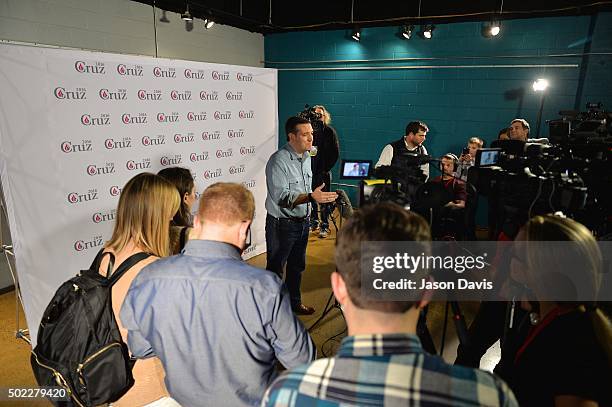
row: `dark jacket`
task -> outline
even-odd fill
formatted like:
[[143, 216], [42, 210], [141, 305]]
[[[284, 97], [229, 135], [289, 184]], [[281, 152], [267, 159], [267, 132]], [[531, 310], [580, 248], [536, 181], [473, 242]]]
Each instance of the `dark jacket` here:
[[319, 186], [322, 182], [326, 182], [325, 190], [328, 190], [330, 181], [328, 174], [336, 163], [339, 157], [339, 143], [336, 131], [333, 127], [329, 126], [323, 125], [322, 131], [315, 131], [313, 138], [313, 146], [317, 146], [317, 154], [311, 158], [311, 164], [313, 175], [313, 180], [312, 187], [313, 189]]

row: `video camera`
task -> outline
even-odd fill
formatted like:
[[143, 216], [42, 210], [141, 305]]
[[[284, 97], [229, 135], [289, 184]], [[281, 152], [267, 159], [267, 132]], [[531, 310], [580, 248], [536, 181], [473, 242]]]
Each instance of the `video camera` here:
[[589, 104], [587, 112], [577, 113], [568, 119], [565, 111], [560, 112], [562, 119], [550, 121], [550, 138], [556, 144], [528, 143], [518, 140], [496, 141], [496, 149], [483, 149], [478, 153], [475, 166], [469, 169], [468, 181], [476, 186], [479, 194], [489, 197], [489, 208], [499, 214], [501, 222], [508, 221], [508, 213], [514, 214], [516, 223], [522, 224], [530, 216], [561, 210], [587, 226], [599, 236], [607, 235], [612, 231], [609, 216], [612, 211], [612, 151], [611, 113], [601, 110], [601, 104]]
[[317, 113], [315, 108], [310, 106], [306, 103], [304, 110], [298, 113], [297, 116], [304, 119], [309, 120], [313, 128], [313, 132], [321, 132], [323, 129], [322, 115], [319, 113]]

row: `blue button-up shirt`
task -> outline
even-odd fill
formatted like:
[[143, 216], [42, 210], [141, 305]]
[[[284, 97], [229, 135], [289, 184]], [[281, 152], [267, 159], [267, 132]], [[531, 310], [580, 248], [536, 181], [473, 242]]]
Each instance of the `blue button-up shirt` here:
[[291, 146], [287, 143], [270, 157], [266, 166], [266, 174], [267, 194], [265, 205], [268, 214], [277, 218], [304, 218], [309, 216], [309, 203], [294, 205], [295, 200], [302, 194], [306, 194], [312, 192], [312, 181], [311, 158], [307, 151], [300, 157]]
[[143, 269], [132, 283], [120, 313], [122, 323], [128, 330], [128, 346], [135, 357], [144, 357], [154, 354], [160, 358], [166, 373], [165, 383], [172, 397], [184, 406], [233, 406], [258, 405], [267, 386], [276, 376], [275, 364], [278, 359], [287, 369], [312, 361], [315, 356], [314, 344], [301, 323], [292, 313], [287, 292], [281, 281], [274, 273], [253, 267], [242, 261], [237, 248], [226, 243], [202, 240], [189, 240], [182, 254], [158, 260]]

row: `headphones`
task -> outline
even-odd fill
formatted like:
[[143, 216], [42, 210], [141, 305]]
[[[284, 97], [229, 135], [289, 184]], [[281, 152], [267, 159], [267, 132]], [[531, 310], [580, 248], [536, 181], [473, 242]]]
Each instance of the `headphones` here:
[[[459, 159], [455, 154], [451, 153], [447, 153], [442, 156], [441, 159], [443, 158], [452, 159], [453, 163], [453, 171], [456, 172], [458, 167]], [[444, 170], [443, 166], [441, 161], [440, 160], [439, 167], [442, 172], [444, 171]]]

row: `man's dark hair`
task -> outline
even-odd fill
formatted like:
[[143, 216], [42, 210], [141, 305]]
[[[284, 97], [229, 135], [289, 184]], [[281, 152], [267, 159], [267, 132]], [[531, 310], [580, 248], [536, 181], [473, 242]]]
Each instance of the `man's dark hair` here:
[[407, 127], [406, 125], [405, 135], [408, 135], [410, 133], [416, 134], [419, 131], [425, 131], [425, 132], [429, 131], [428, 127], [424, 122], [420, 121], [414, 121], [409, 123], [408, 123]]
[[415, 301], [384, 301], [367, 298], [362, 292], [362, 281], [361, 266], [362, 256], [369, 257], [377, 256], [382, 253], [362, 253], [362, 242], [409, 241], [424, 242], [427, 247], [423, 250], [428, 251], [431, 236], [430, 228], [424, 218], [417, 214], [406, 210], [395, 203], [385, 202], [379, 204], [366, 206], [349, 219], [338, 233], [335, 254], [336, 269], [343, 279], [346, 285], [350, 299], [358, 308], [390, 313], [403, 313], [415, 305]]
[[290, 132], [295, 134], [297, 130], [297, 126], [303, 124], [310, 124], [310, 121], [306, 119], [295, 116], [293, 116], [288, 118], [285, 124], [285, 129], [287, 140], [289, 140], [289, 136]]
[[498, 140], [499, 138], [502, 134], [508, 134], [510, 130], [509, 127], [506, 127], [499, 130], [498, 135]]

